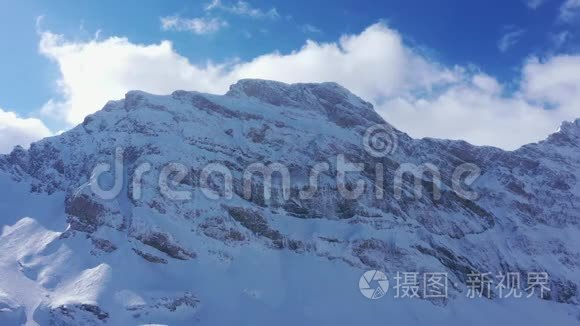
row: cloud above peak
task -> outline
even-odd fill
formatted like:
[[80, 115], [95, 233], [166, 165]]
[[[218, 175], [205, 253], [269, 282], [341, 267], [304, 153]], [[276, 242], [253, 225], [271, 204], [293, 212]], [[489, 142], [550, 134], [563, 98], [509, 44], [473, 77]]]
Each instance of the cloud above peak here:
[[[580, 67], [577, 57], [554, 57], [547, 60], [536, 59], [525, 62], [522, 69], [521, 84], [516, 92], [505, 94], [503, 85], [493, 77], [472, 68], [444, 66], [406, 44], [401, 34], [381, 22], [370, 26], [358, 34], [343, 35], [335, 42], [322, 43], [309, 40], [300, 48], [285, 54], [274, 52], [258, 56], [251, 60], [216, 63], [209, 61], [202, 65], [196, 65], [175, 51], [170, 41], [146, 45], [133, 43], [125, 38], [92, 39], [84, 42], [74, 42], [49, 32], [41, 33], [40, 51], [59, 66], [61, 75], [59, 81], [60, 96], [46, 103], [46, 111], [58, 112], [70, 124], [78, 123], [87, 115], [101, 108], [108, 100], [122, 98], [127, 91], [137, 89], [158, 94], [168, 94], [178, 89], [192, 90], [214, 93], [225, 93], [230, 85], [243, 78], [257, 78], [277, 80], [285, 82], [338, 82], [360, 96], [372, 102], [387, 121], [416, 137], [433, 137], [463, 139], [476, 144], [497, 146], [512, 149], [529, 142], [542, 139], [555, 130], [562, 120], [580, 117], [578, 109], [571, 106], [575, 98], [574, 92], [569, 93], [564, 90], [580, 83], [574, 72]], [[557, 76], [552, 84], [541, 80], [547, 76]], [[558, 104], [546, 103], [560, 95]], [[544, 103], [549, 104], [552, 110], [544, 110]]]
[[70, 124], [81, 122], [84, 117], [102, 107], [108, 100], [122, 98], [127, 91], [137, 89], [159, 94], [166, 94], [178, 89], [195, 90], [216, 93], [224, 93], [230, 85], [243, 78], [257, 78], [277, 80], [288, 82], [313, 82], [336, 81], [368, 99], [385, 97], [420, 89], [430, 89], [436, 84], [444, 84], [456, 78], [453, 71], [434, 64], [405, 47], [399, 34], [382, 24], [374, 24], [357, 35], [344, 35], [337, 42], [321, 43], [309, 40], [299, 49], [287, 54], [275, 52], [259, 56], [249, 61], [235, 61], [231, 63], [217, 63], [209, 62], [204, 65], [194, 65], [174, 50], [171, 42], [167, 41], [149, 45], [135, 44], [123, 37], [112, 37], [105, 39], [92, 39], [85, 42], [68, 41], [63, 36], [47, 32], [41, 33], [40, 52], [59, 65], [61, 77], [58, 82], [61, 98], [50, 101], [46, 107], [53, 112], [61, 112]]
[[246, 16], [254, 18], [263, 18], [276, 19], [280, 17], [280, 16], [276, 8], [273, 7], [268, 10], [265, 10], [258, 8], [253, 7], [250, 3], [240, 0], [229, 5], [225, 4], [220, 0], [212, 0], [205, 8], [206, 12], [207, 11], [221, 10], [233, 14], [242, 16]]
[[6, 111], [0, 108], [0, 154], [9, 153], [17, 144], [27, 148], [32, 142], [51, 135], [50, 131], [41, 120], [34, 118], [23, 118], [14, 113], [15, 112]]
[[506, 30], [499, 40], [497, 45], [499, 50], [502, 52], [506, 52], [520, 41], [526, 30], [511, 26], [513, 27], [506, 28]]
[[563, 22], [570, 23], [579, 18], [580, 18], [580, 0], [567, 0], [560, 6], [559, 20]]
[[166, 31], [187, 31], [199, 35], [211, 34], [216, 32], [223, 28], [228, 26], [227, 22], [219, 18], [200, 17], [198, 18], [182, 18], [178, 16], [168, 16], [160, 18], [161, 24], [161, 28]]
[[537, 9], [547, 0], [523, 0], [526, 5], [531, 9]]

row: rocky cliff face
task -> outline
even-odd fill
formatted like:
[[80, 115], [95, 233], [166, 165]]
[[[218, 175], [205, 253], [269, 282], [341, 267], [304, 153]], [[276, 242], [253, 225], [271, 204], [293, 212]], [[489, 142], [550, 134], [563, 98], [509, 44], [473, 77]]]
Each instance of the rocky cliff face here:
[[[0, 157], [2, 230], [0, 255], [0, 307], [6, 306], [0, 320], [57, 325], [162, 323], [175, 324], [240, 322], [245, 323], [278, 322], [277, 316], [286, 316], [285, 322], [376, 322], [389, 316], [400, 322], [422, 324], [424, 315], [435, 315], [442, 322], [449, 322], [456, 317], [440, 315], [454, 307], [479, 307], [505, 317], [495, 310], [516, 305], [521, 312], [532, 311], [552, 320], [578, 321], [575, 312], [580, 301], [580, 206], [580, 120], [566, 123], [544, 141], [509, 152], [489, 147], [477, 147], [461, 141], [414, 139], [384, 122], [371, 105], [335, 83], [289, 85], [263, 80], [241, 80], [225, 96], [179, 91], [165, 97], [132, 91], [123, 100], [111, 102], [70, 131]], [[449, 295], [440, 301], [423, 298], [398, 302], [408, 314], [396, 313], [365, 301], [356, 288], [360, 273], [373, 268], [394, 276], [397, 272], [444, 272], [449, 276]], [[548, 272], [550, 292], [542, 299], [504, 303], [495, 287], [483, 302], [471, 303], [465, 299], [470, 272], [487, 272], [491, 274]], [[388, 135], [383, 147], [370, 140], [369, 131], [379, 124]], [[326, 169], [315, 175], [317, 190], [310, 187], [314, 166], [326, 163]], [[273, 170], [271, 197], [263, 192], [269, 183], [262, 173]], [[344, 195], [360, 183], [365, 191], [354, 197]], [[360, 163], [358, 167], [340, 179], [345, 164]], [[467, 181], [457, 168], [479, 173]], [[105, 163], [111, 170], [100, 174], [94, 167]], [[383, 149], [379, 155], [367, 146]], [[94, 191], [107, 190], [110, 198]], [[464, 309], [463, 321], [473, 308]]]

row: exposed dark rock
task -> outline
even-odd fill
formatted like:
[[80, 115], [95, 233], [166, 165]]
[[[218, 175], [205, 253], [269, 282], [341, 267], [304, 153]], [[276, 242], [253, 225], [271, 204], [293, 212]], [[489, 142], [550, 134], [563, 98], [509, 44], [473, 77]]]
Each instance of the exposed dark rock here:
[[196, 257], [196, 254], [193, 252], [183, 248], [174, 242], [168, 235], [163, 233], [156, 232], [154, 233], [140, 235], [136, 238], [144, 244], [152, 247], [160, 251], [165, 253], [169, 256], [173, 258], [181, 260], [185, 260]]
[[352, 254], [356, 257], [365, 265], [371, 268], [385, 270], [385, 263], [389, 262], [391, 264], [400, 260], [404, 254], [404, 251], [396, 245], [393, 241], [389, 242], [372, 238], [371, 239], [359, 240], [354, 241], [352, 245]]
[[81, 304], [80, 307], [80, 309], [87, 311], [91, 313], [101, 320], [107, 319], [109, 316], [109, 314], [108, 313], [101, 310], [99, 306], [86, 304]]
[[102, 218], [105, 212], [104, 206], [85, 194], [81, 194], [81, 195], [69, 197], [65, 203], [65, 213], [69, 215], [69, 219], [68, 219], [72, 229], [83, 232], [91, 233], [95, 231], [99, 226], [103, 225]]
[[249, 137], [252, 142], [257, 143], [263, 143], [266, 138], [267, 131], [271, 128], [267, 125], [263, 125], [260, 129], [255, 128], [251, 128], [247, 136]]
[[132, 249], [133, 251], [140, 256], [146, 260], [150, 262], [155, 263], [167, 264], [168, 262], [166, 259], [152, 255], [153, 254], [146, 253], [137, 249], [133, 248]]
[[455, 254], [447, 248], [441, 246], [433, 245], [432, 249], [421, 246], [417, 246], [416, 249], [423, 254], [431, 256], [435, 258], [440, 261], [443, 266], [447, 267], [449, 271], [455, 275], [460, 281], [465, 282], [467, 275], [474, 272], [478, 271], [478, 269], [470, 260], [465, 257]]
[[172, 94], [172, 97], [181, 101], [188, 101], [192, 106], [212, 115], [220, 115], [229, 118], [237, 118], [241, 120], [260, 120], [264, 118], [260, 115], [236, 111], [230, 109], [218, 104], [211, 101], [205, 97], [201, 95], [194, 92], [177, 91]]
[[108, 240], [104, 239], [95, 238], [91, 238], [91, 240], [94, 246], [99, 249], [105, 252], [110, 253], [116, 250], [117, 248], [113, 243]]
[[[50, 321], [50, 325], [60, 326], [77, 325], [95, 325], [104, 324], [109, 317], [109, 313], [105, 312], [98, 306], [90, 304], [74, 304], [70, 305], [62, 305], [50, 310], [50, 313], [52, 317]], [[83, 314], [83, 312], [88, 314]]]
[[254, 210], [241, 207], [235, 207], [223, 205], [232, 218], [239, 222], [242, 226], [251, 231], [256, 235], [268, 238], [272, 240], [282, 240], [282, 235], [276, 230], [271, 229], [263, 216], [259, 212]]
[[580, 300], [578, 289], [578, 285], [568, 280], [552, 280], [550, 286], [550, 298], [548, 299], [554, 298], [558, 302], [578, 305]]
[[126, 308], [129, 312], [130, 311], [134, 312], [133, 317], [137, 319], [141, 318], [144, 315], [149, 315], [150, 311], [156, 309], [163, 309], [167, 310], [171, 312], [175, 312], [178, 308], [183, 307], [187, 307], [191, 309], [196, 309], [201, 301], [198, 298], [189, 292], [185, 292], [181, 295], [177, 295], [173, 297], [168, 296], [164, 296], [159, 298], [151, 298], [151, 302], [147, 304], [137, 305], [132, 305]]
[[200, 301], [192, 294], [190, 293], [186, 293], [182, 296], [177, 298], [168, 299], [170, 298], [162, 298], [162, 302], [161, 305], [168, 309], [170, 311], [175, 311], [178, 307], [183, 306], [187, 306], [193, 308], [197, 306]]
[[204, 222], [199, 225], [199, 227], [206, 236], [222, 241], [227, 244], [242, 242], [246, 240], [246, 238], [243, 233], [233, 228], [226, 225], [223, 218], [210, 218]]

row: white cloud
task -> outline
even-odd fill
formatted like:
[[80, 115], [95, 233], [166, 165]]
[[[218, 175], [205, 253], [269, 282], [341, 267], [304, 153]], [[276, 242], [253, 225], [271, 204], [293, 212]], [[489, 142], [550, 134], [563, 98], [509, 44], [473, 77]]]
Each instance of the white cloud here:
[[497, 44], [498, 48], [501, 52], [505, 52], [509, 49], [517, 44], [521, 39], [521, 38], [525, 32], [523, 29], [519, 29], [517, 28], [511, 27], [504, 33], [500, 39]]
[[169, 93], [177, 89], [197, 89], [211, 91], [220, 91], [226, 86], [220, 85], [224, 82], [220, 75], [221, 67], [210, 64], [204, 67], [198, 67], [190, 64], [188, 60], [178, 54], [173, 50], [171, 42], [165, 41], [158, 44], [148, 45], [133, 44], [125, 38], [112, 37], [104, 40], [93, 40], [78, 43], [65, 41], [61, 36], [46, 32], [41, 35], [40, 52], [58, 64], [61, 76], [57, 83], [62, 99], [52, 99], [44, 107], [43, 112], [60, 113], [63, 119], [72, 125], [81, 122], [86, 115], [99, 109], [109, 100], [122, 98], [127, 91], [134, 89], [140, 89], [155, 93]]
[[436, 83], [442, 83], [454, 80], [454, 72], [439, 67], [430, 63], [404, 46], [399, 34], [378, 23], [358, 35], [343, 36], [337, 43], [317, 43], [310, 40], [300, 49], [289, 54], [272, 53], [257, 57], [251, 61], [220, 64], [208, 63], [201, 66], [193, 65], [185, 58], [174, 51], [171, 42], [167, 41], [151, 45], [133, 44], [125, 38], [112, 37], [104, 40], [92, 40], [85, 42], [68, 42], [61, 36], [46, 32], [42, 33], [39, 51], [59, 64], [61, 77], [58, 83], [64, 101], [53, 100], [46, 105], [55, 112], [62, 112], [69, 123], [78, 123], [87, 115], [102, 107], [108, 100], [121, 98], [128, 90], [139, 89], [154, 93], [169, 93], [177, 89], [186, 89], [222, 93], [233, 83], [239, 79], [248, 77], [280, 80], [287, 82], [318, 82], [335, 80], [368, 98], [387, 96], [417, 88], [427, 88]]
[[523, 71], [522, 90], [528, 99], [544, 102], [580, 116], [580, 85], [580, 56], [576, 55], [561, 55], [544, 60], [541, 60], [535, 57], [530, 58], [524, 67]]
[[546, 0], [524, 0], [524, 3], [531, 9], [536, 9], [540, 7]]
[[22, 118], [18, 116], [13, 112], [5, 111], [0, 108], [0, 154], [9, 153], [15, 145], [20, 145], [27, 148], [32, 142], [51, 135], [50, 130], [45, 126], [41, 120], [33, 118]]
[[[524, 144], [543, 139], [557, 128], [562, 121], [580, 118], [580, 56], [560, 55], [544, 59], [532, 57], [523, 64], [518, 90], [509, 96], [503, 95], [502, 86], [490, 76], [472, 73], [471, 81], [458, 83], [429, 100], [419, 97], [400, 97], [393, 99], [379, 107], [387, 120], [396, 121], [397, 126], [417, 137], [437, 136], [441, 138], [464, 139], [480, 145], [493, 145], [509, 149], [514, 149]], [[420, 121], [412, 117], [421, 117]]]
[[272, 8], [266, 11], [258, 8], [252, 7], [248, 2], [240, 0], [231, 5], [225, 5], [219, 0], [211, 0], [213, 1], [206, 6], [206, 11], [216, 10], [216, 9], [225, 11], [234, 14], [242, 16], [248, 16], [254, 18], [265, 18], [276, 19], [280, 17], [279, 13], [278, 13], [276, 8]]
[[571, 32], [567, 31], [563, 31], [554, 34], [550, 34], [550, 39], [552, 44], [555, 49], [558, 49], [565, 45], [570, 39], [572, 36]]
[[301, 28], [304, 33], [318, 34], [322, 33], [322, 30], [315, 26], [310, 24], [303, 24]]
[[205, 9], [206, 11], [210, 11], [212, 10], [221, 8], [223, 6], [220, 0], [213, 0], [208, 4], [206, 5]]
[[490, 77], [482, 77], [476, 74], [471, 80], [456, 84], [445, 91], [430, 99], [418, 97], [399, 97], [389, 100], [379, 107], [379, 111], [387, 121], [393, 121], [396, 126], [408, 132], [415, 137], [433, 137], [451, 139], [464, 139], [479, 145], [493, 145], [508, 149], [514, 149], [525, 143], [542, 139], [555, 130], [562, 118], [559, 114], [547, 111], [540, 107], [531, 104], [519, 94], [511, 97], [503, 97], [498, 83]]
[[221, 19], [217, 18], [202, 17], [198, 18], [183, 18], [176, 16], [168, 16], [160, 18], [161, 22], [161, 26], [163, 30], [167, 31], [171, 30], [178, 31], [188, 31], [198, 35], [210, 34], [214, 33], [218, 31], [222, 28], [228, 26], [227, 22]]
[[[463, 139], [476, 144], [493, 145], [511, 149], [528, 142], [542, 139], [557, 128], [561, 120], [580, 117], [580, 108], [572, 106], [580, 91], [580, 56], [556, 57], [546, 60], [532, 59], [524, 63], [519, 91], [505, 96], [504, 87], [495, 79], [476, 70], [459, 67], [445, 67], [405, 45], [399, 33], [380, 23], [370, 26], [358, 35], [344, 35], [337, 42], [321, 43], [309, 41], [301, 48], [287, 54], [269, 53], [250, 60], [217, 64], [211, 62], [201, 65], [194, 65], [176, 52], [168, 41], [150, 45], [135, 44], [124, 38], [113, 37], [102, 40], [95, 39], [84, 42], [70, 42], [57, 35], [47, 32], [42, 33], [40, 51], [59, 65], [61, 73], [60, 86], [62, 100], [53, 100], [46, 105], [46, 110], [61, 112], [69, 123], [78, 123], [87, 115], [102, 107], [108, 100], [122, 98], [127, 91], [137, 89], [159, 94], [167, 94], [177, 89], [193, 90], [215, 93], [224, 93], [232, 83], [241, 78], [258, 78], [278, 80], [285, 82], [312, 82], [335, 81], [375, 104], [378, 110], [389, 122], [416, 137], [433, 137]], [[543, 106], [550, 106], [551, 110], [544, 110]]]
[[566, 0], [561, 6], [560, 8], [559, 19], [564, 22], [571, 22], [573, 21], [580, 16], [580, 0]]
[[250, 77], [279, 80], [290, 83], [299, 82], [313, 82], [336, 81], [367, 99], [378, 99], [404, 92], [426, 89], [453, 81], [456, 77], [454, 71], [430, 63], [426, 58], [422, 57], [403, 45], [402, 39], [398, 33], [381, 24], [374, 24], [358, 35], [344, 35], [335, 43], [320, 43], [309, 41], [300, 49], [288, 54], [273, 53], [260, 56], [248, 62], [237, 64], [229, 73], [230, 80]]

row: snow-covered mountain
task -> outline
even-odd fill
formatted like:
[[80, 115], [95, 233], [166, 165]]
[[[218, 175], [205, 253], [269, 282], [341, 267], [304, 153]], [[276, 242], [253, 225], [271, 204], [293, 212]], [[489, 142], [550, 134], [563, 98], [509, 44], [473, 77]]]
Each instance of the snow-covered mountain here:
[[[223, 96], [181, 91], [163, 97], [132, 90], [123, 100], [113, 101], [71, 130], [0, 157], [0, 204], [2, 232], [0, 238], [0, 325], [124, 325], [147, 324], [189, 325], [263, 324], [304, 325], [338, 325], [390, 323], [410, 325], [487, 325], [492, 322], [528, 325], [572, 325], [580, 322], [580, 120], [565, 123], [544, 141], [512, 151], [474, 146], [462, 141], [413, 138], [387, 124], [370, 105], [335, 83], [289, 85], [273, 81], [241, 80]], [[494, 283], [487, 298], [467, 296], [474, 272], [496, 274], [519, 273], [523, 292], [528, 273], [548, 273], [547, 294], [504, 298]], [[447, 273], [449, 290], [445, 297], [396, 298], [396, 273]], [[248, 167], [273, 164], [287, 168], [291, 182], [288, 186], [275, 172], [271, 198], [263, 194], [265, 178], [254, 174], [251, 193], [244, 193], [244, 175]], [[384, 298], [369, 301], [359, 291], [359, 279], [366, 270], [381, 270], [387, 274], [391, 283]], [[380, 124], [388, 133], [382, 156], [368, 150], [368, 131]], [[461, 181], [461, 187], [476, 197], [457, 192], [457, 167], [476, 167], [480, 176]], [[326, 162], [328, 169], [316, 176], [319, 188], [308, 197], [299, 195], [310, 185], [313, 166]], [[232, 193], [230, 197], [223, 173], [202, 174], [209, 163], [231, 172]], [[344, 183], [338, 182], [340, 164], [361, 163], [361, 172], [348, 172]], [[343, 196], [362, 180], [366, 190], [354, 199]], [[428, 168], [417, 179], [400, 171], [412, 167]], [[160, 179], [179, 180], [179, 167], [185, 167], [182, 180], [165, 189]], [[112, 171], [101, 173], [94, 168], [107, 163]], [[109, 190], [115, 196], [106, 197], [94, 189]]]

